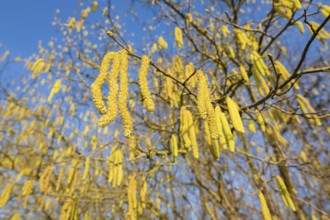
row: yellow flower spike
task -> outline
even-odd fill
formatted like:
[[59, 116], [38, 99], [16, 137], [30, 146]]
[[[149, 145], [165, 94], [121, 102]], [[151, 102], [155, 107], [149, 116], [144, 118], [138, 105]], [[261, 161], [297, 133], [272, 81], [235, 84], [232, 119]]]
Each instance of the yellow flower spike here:
[[150, 113], [154, 112], [155, 108], [155, 106], [151, 96], [150, 90], [149, 90], [147, 78], [150, 60], [148, 56], [144, 55], [141, 59], [141, 66], [138, 75], [139, 85], [142, 98], [143, 102], [143, 104]]
[[259, 190], [258, 195], [260, 202], [263, 216], [265, 220], [272, 220], [271, 214], [268, 207], [266, 200], [262, 192], [260, 191]]
[[48, 97], [48, 100], [46, 100], [50, 103], [51, 102], [54, 95], [59, 92], [59, 91], [61, 87], [61, 81], [62, 81], [60, 78], [58, 81], [57, 79]]
[[19, 213], [16, 213], [13, 215], [12, 216], [10, 219], [11, 220], [20, 220], [21, 217]]
[[90, 157], [86, 158], [84, 171], [83, 176], [83, 182], [85, 182], [88, 174], [90, 162], [90, 158], [88, 158]]
[[175, 31], [174, 29], [175, 35], [175, 40], [177, 44], [177, 45], [180, 49], [183, 45], [183, 40], [182, 31], [180, 27], [175, 27]]
[[98, 3], [99, 2], [95, 1], [92, 3], [92, 12], [95, 13], [98, 7]]
[[120, 53], [121, 59], [120, 57], [121, 62], [120, 73], [120, 89], [118, 97], [118, 104], [120, 112], [120, 113], [124, 127], [124, 136], [128, 138], [131, 134], [133, 130], [133, 122], [130, 114], [127, 107], [128, 97], [128, 54], [126, 50], [122, 50]]
[[[275, 69], [277, 73], [277, 74], [281, 74], [281, 76], [283, 79], [283, 81], [289, 78], [291, 75], [287, 70], [283, 64], [279, 61], [275, 61], [274, 63]], [[294, 88], [297, 90], [299, 90], [299, 86], [297, 82], [294, 84]]]
[[102, 94], [102, 87], [107, 77], [111, 59], [113, 59], [115, 55], [115, 53], [113, 52], [108, 52], [104, 57], [101, 63], [100, 72], [93, 84], [91, 86], [91, 91], [93, 98], [94, 103], [96, 108], [100, 111], [101, 114], [105, 114], [107, 111], [107, 109], [103, 101]]
[[326, 18], [330, 15], [330, 6], [326, 5], [324, 5], [322, 6], [320, 11], [322, 15]]
[[236, 130], [241, 133], [245, 133], [245, 132], [242, 120], [240, 116], [238, 107], [236, 103], [230, 97], [226, 97], [227, 105], [232, 122], [235, 129]]
[[[299, 94], [296, 95], [298, 103], [303, 113], [306, 114], [314, 113], [316, 112], [309, 102], [306, 98]], [[322, 124], [319, 118], [313, 118], [308, 120], [317, 126], [321, 126]], [[310, 117], [312, 117], [311, 115]]]
[[[5, 52], [0, 58], [0, 62], [2, 62], [9, 56], [10, 52], [8, 50], [6, 51]], [[40, 60], [41, 60], [41, 59], [40, 58]], [[37, 61], [38, 61], [38, 60], [37, 59]]]
[[209, 102], [210, 104], [210, 92], [206, 76], [204, 74], [200, 69], [199, 71], [198, 69], [197, 74], [199, 81], [198, 87], [197, 102], [197, 109], [199, 114], [202, 119], [206, 119], [208, 115], [208, 112], [207, 107]]
[[305, 31], [303, 23], [299, 21], [298, 21], [294, 24], [296, 24], [300, 32], [303, 34]]
[[175, 161], [176, 163], [176, 159], [178, 156], [178, 143], [176, 135], [173, 134], [171, 138], [171, 150], [174, 163]]
[[188, 122], [189, 133], [192, 149], [194, 158], [198, 159], [199, 158], [199, 154], [198, 147], [196, 139], [196, 134], [194, 124], [192, 113], [188, 110], [186, 109], [187, 120]]
[[224, 150], [227, 150], [226, 138], [223, 132], [223, 129], [221, 121], [220, 114], [221, 110], [219, 106], [217, 105], [215, 109], [215, 114], [217, 126], [220, 142], [220, 144]]
[[234, 152], [235, 150], [235, 143], [233, 133], [232, 135], [231, 129], [228, 122], [226, 117], [224, 113], [222, 112], [220, 112], [220, 118], [223, 129], [225, 136], [227, 144], [228, 145], [231, 152]]
[[161, 36], [158, 38], [158, 45], [160, 49], [167, 49], [168, 45], [164, 38]]
[[142, 208], [146, 208], [146, 199], [148, 186], [147, 185], [147, 180], [145, 176], [143, 176], [142, 179], [142, 183], [140, 191], [140, 196]]
[[120, 66], [120, 54], [117, 53], [113, 55], [113, 59], [112, 68], [107, 78], [108, 79], [109, 89], [109, 93], [107, 102], [108, 108], [105, 114], [100, 118], [99, 123], [100, 126], [106, 126], [116, 118], [118, 113], [117, 97], [118, 93], [118, 82], [117, 84]]
[[128, 200], [128, 211], [131, 216], [135, 216], [136, 215], [135, 210], [137, 207], [136, 189], [137, 181], [136, 183], [135, 175], [133, 175], [129, 177], [127, 190]]
[[180, 112], [180, 132], [182, 136], [184, 143], [184, 147], [188, 150], [190, 150], [191, 142], [191, 141], [189, 137], [189, 129], [187, 113], [185, 107], [181, 107]]
[[296, 211], [295, 205], [294, 204], [292, 200], [289, 192], [283, 180], [280, 176], [276, 176], [277, 182], [280, 189], [280, 191], [284, 204], [286, 204], [286, 208], [289, 205], [292, 210], [295, 211]]
[[6, 187], [3, 190], [0, 197], [0, 208], [1, 208], [6, 205], [6, 204], [8, 201], [10, 197], [10, 195], [13, 185], [13, 183], [8, 183]]
[[217, 121], [215, 115], [215, 111], [211, 103], [210, 102], [207, 108], [208, 108], [208, 115], [207, 120], [210, 132], [210, 134], [212, 145], [209, 146], [210, 150], [212, 155], [215, 160], [219, 158], [220, 156], [220, 150], [218, 142], [219, 134], [218, 126]]
[[204, 123], [204, 130], [206, 141], [209, 147], [212, 143], [210, 134], [209, 127], [207, 120], [205, 120]]
[[243, 65], [242, 64], [239, 68], [242, 75], [242, 79], [243, 78], [245, 82], [249, 82], [249, 78], [247, 73]]
[[256, 112], [255, 110], [257, 121], [262, 131], [265, 132], [266, 129], [264, 120], [259, 110], [256, 109]]

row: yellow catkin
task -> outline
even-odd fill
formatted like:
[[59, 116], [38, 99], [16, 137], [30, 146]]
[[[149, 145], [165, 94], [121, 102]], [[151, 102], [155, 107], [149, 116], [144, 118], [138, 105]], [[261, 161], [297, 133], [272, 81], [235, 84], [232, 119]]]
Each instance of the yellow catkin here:
[[21, 217], [19, 213], [16, 213], [12, 215], [10, 219], [11, 220], [20, 220]]
[[90, 157], [86, 158], [85, 166], [83, 176], [83, 178], [82, 178], [85, 183], [88, 174], [90, 162], [90, 158], [88, 158]]
[[292, 200], [289, 192], [283, 180], [280, 176], [278, 176], [276, 177], [278, 185], [280, 189], [281, 195], [284, 203], [287, 203], [286, 207], [288, 204], [292, 210], [295, 211], [296, 211], [295, 205], [294, 204]]
[[175, 27], [174, 34], [175, 32], [175, 40], [177, 44], [177, 45], [180, 49], [183, 45], [183, 40], [182, 31], [180, 27]]
[[256, 132], [256, 128], [254, 124], [253, 120], [249, 120], [248, 123], [248, 127], [251, 132], [255, 133]]
[[23, 208], [26, 208], [27, 207], [29, 195], [32, 193], [35, 181], [36, 180], [27, 180], [23, 186], [22, 190], [23, 190], [22, 196], [25, 196], [23, 204]]
[[197, 109], [199, 114], [202, 119], [206, 119], [208, 115], [207, 105], [208, 107], [210, 103], [210, 90], [208, 85], [208, 81], [206, 77], [202, 71], [198, 69], [197, 74], [199, 82], [198, 86], [197, 103]]
[[207, 120], [205, 120], [204, 123], [204, 128], [205, 138], [208, 145], [209, 147], [212, 143], [210, 134], [209, 127]]
[[229, 97], [226, 97], [227, 106], [229, 111], [230, 116], [233, 124], [234, 129], [241, 133], [245, 133], [245, 132], [242, 120], [240, 116], [237, 104]]
[[100, 126], [106, 126], [116, 118], [118, 113], [117, 97], [118, 93], [118, 82], [117, 84], [118, 79], [120, 64], [120, 58], [121, 58], [119, 53], [114, 53], [113, 56], [112, 60], [113, 60], [112, 64], [112, 68], [109, 75], [107, 77], [108, 82], [109, 86], [109, 91], [107, 103], [108, 108], [107, 109], [104, 115], [100, 118], [99, 123]]
[[227, 149], [226, 139], [225, 136], [223, 132], [223, 129], [221, 121], [220, 114], [221, 110], [219, 106], [217, 105], [215, 108], [215, 114], [217, 126], [220, 142], [220, 144], [224, 150], [228, 150]]
[[249, 78], [247, 73], [246, 70], [242, 64], [239, 68], [240, 68], [240, 71], [242, 75], [242, 79], [243, 78], [245, 82], [249, 82]]
[[264, 120], [259, 110], [257, 110], [255, 112], [256, 114], [256, 118], [259, 125], [262, 131], [265, 132], [266, 129]]
[[92, 3], [92, 12], [95, 13], [98, 7], [98, 3], [99, 2], [95, 1]]
[[108, 52], [104, 57], [101, 63], [100, 72], [99, 74], [92, 85], [91, 86], [91, 91], [93, 98], [94, 103], [96, 108], [100, 111], [101, 114], [105, 114], [107, 111], [107, 109], [103, 101], [102, 92], [102, 87], [108, 75], [108, 70], [110, 66], [110, 62], [113, 58], [115, 55], [115, 53], [113, 52]]
[[150, 60], [148, 56], [144, 55], [141, 59], [141, 66], [138, 74], [138, 78], [140, 90], [143, 102], [143, 104], [146, 109], [151, 112], [154, 112], [155, 108], [154, 102], [153, 102], [150, 91], [148, 85], [147, 77], [148, 73]]
[[322, 124], [319, 118], [315, 117], [311, 114], [308, 113], [314, 113], [316, 112], [309, 102], [306, 98], [299, 94], [296, 95], [298, 103], [303, 113], [306, 114], [310, 114], [307, 116], [310, 118], [314, 117], [313, 118], [308, 120], [313, 123], [317, 126], [321, 126]]
[[164, 38], [161, 36], [158, 38], [158, 45], [160, 49], [167, 49], [168, 45]]
[[6, 205], [6, 204], [8, 201], [10, 197], [11, 192], [13, 185], [13, 183], [8, 183], [4, 189], [3, 190], [0, 197], [0, 208], [1, 208]]
[[54, 95], [59, 92], [59, 91], [61, 87], [61, 81], [63, 80], [60, 79], [56, 80], [56, 81], [48, 97], [48, 100], [46, 100], [50, 103], [52, 101], [53, 95]]
[[198, 144], [197, 146], [196, 134], [194, 124], [192, 113], [188, 110], [186, 109], [187, 120], [188, 122], [189, 133], [192, 149], [193, 154], [194, 158], [198, 159], [199, 157]]
[[207, 106], [208, 112], [207, 122], [208, 124], [212, 145], [209, 146], [210, 150], [212, 155], [215, 160], [219, 158], [220, 156], [220, 150], [218, 142], [219, 134], [218, 128], [217, 125], [217, 121], [215, 116], [215, 112], [213, 107], [211, 103], [210, 103], [208, 107]]
[[176, 159], [178, 156], [178, 143], [177, 138], [175, 134], [173, 134], [171, 138], [171, 150], [174, 163], [175, 161], [176, 163]]
[[[291, 75], [287, 70], [283, 64], [279, 61], [275, 61], [274, 64], [276, 72], [282, 76], [280, 76], [283, 80], [283, 81], [289, 78]], [[299, 86], [297, 82], [294, 84], [294, 88], [297, 90], [299, 90]]]
[[191, 142], [189, 135], [189, 130], [188, 119], [186, 109], [185, 107], [181, 107], [180, 112], [180, 132], [184, 142], [184, 146], [186, 150], [190, 150]]
[[326, 5], [322, 5], [324, 6], [321, 6], [321, 10], [320, 11], [322, 15], [326, 18], [330, 15], [330, 6]]
[[303, 34], [305, 31], [303, 23], [300, 21], [298, 21], [294, 24], [296, 24], [300, 32]]
[[131, 177], [130, 175], [127, 189], [128, 201], [128, 208], [129, 214], [135, 216], [135, 210], [137, 207], [136, 189], [136, 184], [137, 186], [136, 180], [134, 175], [132, 176]]
[[229, 124], [225, 115], [223, 112], [220, 112], [220, 118], [223, 129], [225, 136], [227, 144], [229, 147], [230, 151], [234, 152], [235, 150], [235, 144], [234, 137], [231, 131]]
[[133, 121], [127, 107], [128, 95], [128, 54], [126, 50], [122, 50], [120, 53], [121, 58], [120, 77], [120, 89], [118, 97], [118, 104], [124, 128], [124, 136], [128, 138], [131, 134], [133, 130]]
[[40, 176], [39, 181], [39, 188], [41, 192], [43, 192], [47, 191], [48, 186], [51, 174], [52, 174], [53, 168], [52, 166], [48, 166], [43, 172]]
[[145, 176], [142, 177], [142, 182], [141, 186], [140, 193], [141, 204], [142, 208], [146, 208], [146, 199], [148, 188], [147, 184], [147, 180]]
[[263, 194], [260, 190], [258, 193], [258, 195], [260, 202], [263, 216], [265, 220], [272, 220], [271, 214], [268, 207], [267, 203]]
[[[5, 52], [0, 58], [0, 62], [2, 62], [9, 56], [10, 52], [8, 50], [6, 51]], [[41, 59], [40, 58], [40, 60], [41, 60]], [[37, 59], [37, 61], [38, 61], [38, 60]]]
[[56, 184], [56, 191], [59, 191], [61, 182], [62, 180], [63, 174], [64, 176], [65, 169], [66, 167], [64, 162], [61, 166], [58, 176]]

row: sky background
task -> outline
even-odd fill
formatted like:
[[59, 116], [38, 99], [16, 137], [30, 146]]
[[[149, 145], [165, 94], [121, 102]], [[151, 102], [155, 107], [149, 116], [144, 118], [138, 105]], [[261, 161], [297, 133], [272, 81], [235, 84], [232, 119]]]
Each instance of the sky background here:
[[0, 0], [0, 39], [1, 51], [9, 50], [13, 56], [19, 56], [23, 58], [38, 50], [37, 49], [38, 41], [48, 42], [52, 36], [56, 35], [56, 27], [52, 26], [52, 22], [55, 15], [56, 8], [60, 10], [62, 18], [67, 18], [74, 12], [77, 5], [78, 0], [4, 0]]

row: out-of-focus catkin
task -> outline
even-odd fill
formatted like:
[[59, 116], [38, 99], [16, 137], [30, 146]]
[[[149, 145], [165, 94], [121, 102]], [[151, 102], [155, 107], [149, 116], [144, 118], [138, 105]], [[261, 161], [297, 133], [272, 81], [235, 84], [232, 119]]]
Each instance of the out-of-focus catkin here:
[[234, 137], [231, 131], [231, 129], [228, 122], [226, 117], [224, 113], [222, 112], [220, 112], [220, 116], [221, 122], [225, 136], [227, 144], [229, 147], [230, 151], [234, 152], [235, 150], [235, 144]]
[[192, 113], [188, 110], [186, 108], [187, 121], [188, 123], [189, 133], [192, 149], [194, 158], [199, 158], [199, 152], [196, 138], [196, 134], [194, 124]]
[[128, 89], [128, 54], [126, 50], [122, 50], [120, 53], [121, 66], [120, 67], [120, 89], [118, 97], [118, 104], [124, 128], [124, 136], [128, 138], [131, 134], [133, 130], [133, 121], [127, 107], [128, 95], [129, 90]]
[[265, 122], [259, 110], [256, 109], [255, 114], [256, 112], [256, 118], [259, 125], [262, 131], [265, 132], [266, 130]]
[[176, 163], [176, 159], [178, 156], [178, 141], [176, 135], [173, 134], [171, 138], [171, 150], [174, 163], [175, 161]]
[[289, 204], [289, 206], [293, 211], [297, 211], [296, 210], [295, 206], [292, 200], [289, 192], [283, 180], [280, 176], [276, 176], [277, 182], [280, 189], [280, 192], [284, 203], [287, 207]]
[[245, 133], [245, 132], [242, 120], [240, 116], [237, 104], [229, 97], [226, 97], [227, 105], [231, 119], [233, 123], [233, 127], [236, 128], [234, 129], [241, 133]]
[[154, 112], [155, 106], [153, 101], [151, 95], [148, 85], [147, 77], [148, 73], [150, 60], [148, 56], [144, 55], [141, 59], [141, 66], [138, 74], [139, 84], [141, 95], [142, 96], [143, 104], [147, 109], [148, 111], [153, 112]]
[[263, 216], [265, 220], [272, 220], [271, 214], [268, 207], [266, 200], [262, 192], [260, 191], [259, 190], [258, 195], [260, 202]]
[[180, 49], [183, 45], [183, 40], [182, 31], [180, 27], [175, 27], [174, 33], [175, 35], [175, 40], [177, 44], [177, 45]]
[[223, 127], [221, 121], [220, 114], [221, 110], [219, 106], [217, 105], [215, 108], [215, 115], [217, 126], [220, 142], [220, 146], [221, 144], [222, 148], [226, 150], [227, 148], [226, 140], [225, 136], [223, 132]]
[[184, 146], [186, 150], [190, 150], [191, 142], [189, 135], [189, 131], [188, 116], [186, 110], [186, 109], [183, 105], [180, 110], [180, 132], [184, 142]]
[[6, 204], [8, 201], [10, 197], [11, 191], [13, 187], [13, 183], [8, 183], [4, 189], [3, 190], [0, 197], [0, 208], [1, 208], [6, 205]]

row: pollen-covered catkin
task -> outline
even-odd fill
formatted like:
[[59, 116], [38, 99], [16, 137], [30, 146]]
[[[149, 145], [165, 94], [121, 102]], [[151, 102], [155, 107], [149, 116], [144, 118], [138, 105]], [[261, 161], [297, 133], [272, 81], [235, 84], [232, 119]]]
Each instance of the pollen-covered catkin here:
[[92, 85], [91, 87], [91, 91], [93, 98], [94, 103], [96, 108], [100, 111], [101, 114], [105, 114], [107, 111], [107, 109], [103, 101], [102, 94], [102, 87], [107, 77], [111, 59], [115, 56], [115, 53], [113, 52], [108, 52], [104, 57], [101, 63], [100, 72], [96, 79]]
[[258, 193], [258, 195], [260, 202], [263, 216], [265, 220], [272, 220], [271, 214], [268, 207], [267, 203], [263, 194], [260, 190]]
[[266, 129], [264, 120], [259, 110], [257, 110], [255, 111], [256, 115], [257, 121], [262, 131], [265, 132]]
[[234, 152], [235, 150], [235, 144], [234, 137], [231, 131], [229, 124], [225, 115], [223, 112], [220, 112], [220, 116], [221, 122], [225, 136], [227, 144], [229, 147], [230, 151]]
[[175, 31], [174, 29], [175, 35], [175, 40], [177, 44], [177, 45], [180, 49], [183, 45], [183, 40], [182, 31], [180, 27], [175, 27]]
[[210, 102], [207, 108], [208, 110], [208, 115], [207, 119], [208, 125], [210, 132], [210, 134], [212, 145], [209, 146], [210, 150], [212, 155], [215, 160], [219, 158], [220, 156], [220, 150], [218, 142], [219, 135], [218, 130], [216, 118], [214, 109], [211, 103]]
[[196, 138], [196, 134], [194, 124], [192, 113], [188, 110], [186, 109], [187, 120], [188, 122], [189, 133], [192, 149], [194, 158], [199, 158], [199, 154], [197, 142]]
[[143, 102], [143, 104], [147, 109], [148, 111], [153, 112], [154, 112], [155, 106], [153, 101], [151, 95], [148, 85], [147, 77], [148, 73], [150, 60], [148, 56], [144, 55], [141, 59], [141, 66], [138, 75], [139, 85], [142, 98]]
[[189, 130], [188, 119], [186, 109], [183, 105], [180, 110], [180, 132], [183, 139], [185, 149], [190, 150], [191, 142], [190, 138], [189, 137]]
[[116, 53], [113, 55], [112, 68], [109, 75], [108, 74], [107, 79], [109, 86], [109, 93], [107, 103], [108, 107], [105, 114], [100, 118], [99, 122], [99, 126], [105, 126], [115, 119], [118, 113], [117, 99], [118, 91], [118, 82], [117, 84], [120, 66], [120, 58], [121, 58], [119, 53]]
[[207, 105], [208, 106], [210, 102], [210, 91], [208, 85], [207, 79], [203, 72], [200, 69], [199, 71], [198, 69], [197, 74], [199, 81], [198, 87], [197, 102], [197, 109], [199, 114], [202, 119], [206, 119], [208, 115]]
[[128, 138], [131, 134], [133, 130], [133, 122], [130, 114], [127, 107], [128, 91], [128, 55], [126, 50], [122, 50], [120, 53], [121, 59], [120, 57], [121, 62], [120, 73], [120, 89], [118, 97], [118, 104], [124, 128], [124, 136]]
[[237, 104], [229, 97], [226, 98], [227, 104], [227, 105], [231, 119], [233, 123], [233, 127], [236, 128], [234, 129], [241, 133], [245, 133], [245, 132], [242, 120], [240, 116]]
[[223, 129], [221, 121], [220, 114], [221, 110], [219, 106], [217, 105], [215, 108], [215, 115], [217, 126], [220, 142], [220, 146], [221, 144], [222, 148], [226, 150], [227, 148], [226, 140], [225, 136], [223, 132]]
[[134, 175], [133, 175], [129, 177], [128, 188], [127, 187], [128, 202], [128, 206], [129, 214], [135, 216], [135, 210], [137, 207], [136, 189], [136, 187], [137, 183]]
[[245, 80], [243, 81], [249, 82], [249, 78], [247, 73], [246, 70], [242, 64], [239, 68], [240, 68], [240, 71], [242, 75], [242, 78]]

